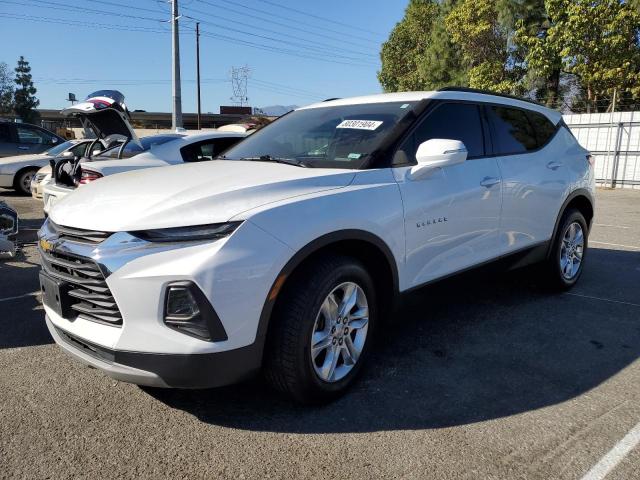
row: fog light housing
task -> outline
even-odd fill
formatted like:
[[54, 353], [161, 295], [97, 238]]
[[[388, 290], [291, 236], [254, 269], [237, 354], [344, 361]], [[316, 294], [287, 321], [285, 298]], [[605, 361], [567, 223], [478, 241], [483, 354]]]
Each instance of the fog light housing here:
[[166, 290], [164, 314], [164, 322], [168, 327], [188, 335], [207, 341], [224, 341], [228, 339], [226, 332], [217, 314], [202, 291], [192, 282], [175, 282], [168, 285]]

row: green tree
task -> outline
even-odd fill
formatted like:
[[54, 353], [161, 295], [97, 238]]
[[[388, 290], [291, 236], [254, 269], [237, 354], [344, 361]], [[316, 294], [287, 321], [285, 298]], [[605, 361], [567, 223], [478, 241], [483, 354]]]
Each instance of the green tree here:
[[39, 117], [38, 113], [35, 109], [39, 105], [39, 101], [35, 96], [37, 91], [33, 83], [29, 62], [25, 60], [23, 56], [20, 56], [15, 72], [15, 82], [17, 86], [14, 93], [14, 111], [24, 122], [32, 123]]
[[458, 0], [445, 0], [440, 3], [439, 15], [433, 23], [429, 41], [423, 55], [419, 60], [419, 72], [423, 82], [422, 88], [426, 90], [435, 90], [444, 86], [468, 86], [468, 78], [460, 50], [453, 42], [445, 26], [445, 20], [456, 4]]
[[439, 5], [431, 0], [410, 0], [402, 20], [396, 24], [387, 41], [383, 44], [381, 52], [381, 69], [378, 73], [378, 80], [386, 92], [413, 90], [420, 90], [425, 88], [425, 82], [420, 65], [431, 39], [431, 33], [433, 25], [439, 14]]
[[614, 88], [621, 96], [640, 97], [640, 9], [628, 1], [616, 0], [546, 0], [545, 5], [549, 23], [543, 35], [527, 31], [524, 25], [518, 30], [517, 39], [527, 47], [526, 63], [529, 69], [547, 79], [560, 66], [563, 72], [575, 77], [580, 93], [588, 111], [599, 111], [607, 108], [607, 99], [611, 99]]
[[461, 0], [445, 19], [446, 28], [452, 40], [460, 49], [463, 60], [468, 67], [469, 83], [471, 87], [489, 90], [504, 93], [520, 93], [520, 79], [523, 74], [522, 67], [514, 61], [510, 54], [508, 31], [499, 24], [495, 1], [490, 0]]
[[14, 83], [9, 72], [9, 68], [7, 64], [3, 62], [0, 62], [0, 115], [12, 113], [14, 108], [13, 107]]

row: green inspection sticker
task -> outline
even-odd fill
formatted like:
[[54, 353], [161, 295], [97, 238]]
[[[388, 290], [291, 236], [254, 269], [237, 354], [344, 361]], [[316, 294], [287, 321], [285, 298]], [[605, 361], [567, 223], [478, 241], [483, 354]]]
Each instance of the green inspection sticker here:
[[357, 159], [361, 158], [362, 154], [358, 153], [350, 153], [348, 156], [349, 159]]

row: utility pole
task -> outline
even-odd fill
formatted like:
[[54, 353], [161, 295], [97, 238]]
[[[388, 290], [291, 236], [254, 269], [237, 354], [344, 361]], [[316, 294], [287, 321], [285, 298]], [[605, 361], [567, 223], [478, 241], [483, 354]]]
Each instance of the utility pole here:
[[200, 55], [199, 40], [200, 36], [199, 25], [199, 21], [196, 24], [196, 57], [197, 79], [197, 129], [200, 130], [201, 128], [201, 108], [200, 73]]
[[172, 76], [172, 91], [173, 99], [172, 122], [172, 130], [183, 127], [181, 100], [181, 90], [180, 67], [179, 48], [178, 9], [178, 0], [171, 0], [172, 4], [172, 65], [173, 69]]
[[[614, 125], [614, 116], [616, 104], [616, 95], [618, 89], [614, 88], [613, 93], [613, 98], [611, 107], [610, 118], [610, 124], [606, 139], [607, 150], [607, 154], [604, 169], [604, 187], [606, 188], [608, 183], [609, 177], [609, 169], [611, 157], [611, 139], [613, 131]], [[614, 180], [613, 177], [613, 172], [612, 174], [611, 183], [612, 189]], [[612, 171], [613, 169], [613, 161], [612, 164]]]

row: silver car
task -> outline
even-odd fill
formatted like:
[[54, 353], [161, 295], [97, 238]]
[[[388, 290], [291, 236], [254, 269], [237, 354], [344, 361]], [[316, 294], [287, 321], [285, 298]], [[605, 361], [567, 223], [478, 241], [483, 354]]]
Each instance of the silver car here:
[[86, 151], [94, 140], [90, 139], [84, 139], [82, 140], [70, 140], [59, 144], [42, 153], [16, 156], [0, 158], [0, 187], [11, 188], [23, 194], [30, 195], [31, 180], [40, 168], [49, 164], [49, 160], [58, 156], [83, 156], [87, 153]]

